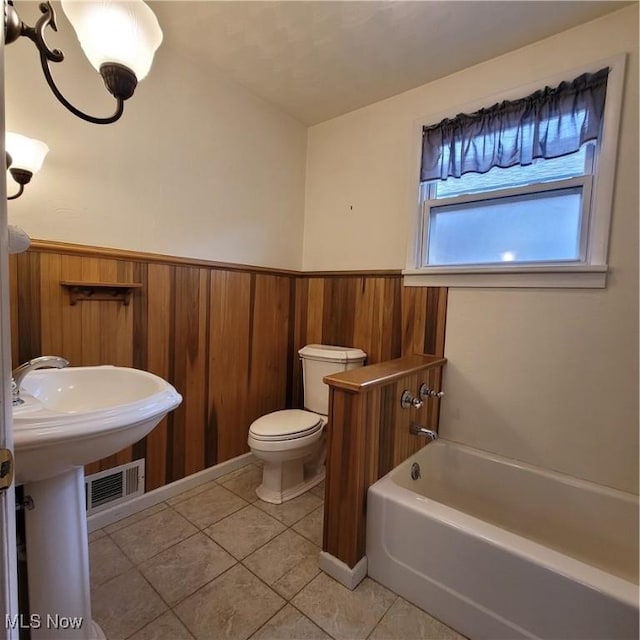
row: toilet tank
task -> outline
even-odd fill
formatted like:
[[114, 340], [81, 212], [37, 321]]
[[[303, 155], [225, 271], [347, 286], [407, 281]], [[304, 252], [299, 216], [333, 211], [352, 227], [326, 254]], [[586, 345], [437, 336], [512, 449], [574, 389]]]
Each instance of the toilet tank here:
[[304, 391], [304, 406], [307, 410], [324, 415], [328, 415], [328, 404], [329, 388], [323, 381], [324, 376], [353, 369], [362, 366], [366, 358], [366, 353], [360, 349], [328, 345], [312, 344], [304, 347], [298, 352], [302, 362]]

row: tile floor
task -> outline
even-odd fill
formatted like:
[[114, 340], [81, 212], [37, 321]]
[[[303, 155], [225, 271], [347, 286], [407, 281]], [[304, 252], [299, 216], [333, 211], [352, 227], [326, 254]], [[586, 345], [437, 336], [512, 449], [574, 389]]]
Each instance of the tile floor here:
[[254, 491], [261, 478], [261, 468], [250, 463], [240, 469], [90, 534], [90, 554], [93, 614], [109, 640], [243, 640], [323, 640], [407, 640], [430, 639], [463, 640], [461, 636], [368, 577], [351, 592], [319, 570], [317, 559], [321, 544], [323, 511], [323, 486], [279, 506], [258, 501]]

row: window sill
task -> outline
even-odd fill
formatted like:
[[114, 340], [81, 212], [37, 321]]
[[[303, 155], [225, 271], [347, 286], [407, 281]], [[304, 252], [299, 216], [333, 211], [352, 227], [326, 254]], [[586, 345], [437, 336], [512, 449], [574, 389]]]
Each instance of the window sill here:
[[428, 267], [420, 269], [408, 269], [403, 271], [404, 286], [415, 287], [439, 286], [446, 287], [522, 288], [606, 288], [607, 265], [557, 265], [553, 266], [515, 265], [513, 266], [494, 266]]

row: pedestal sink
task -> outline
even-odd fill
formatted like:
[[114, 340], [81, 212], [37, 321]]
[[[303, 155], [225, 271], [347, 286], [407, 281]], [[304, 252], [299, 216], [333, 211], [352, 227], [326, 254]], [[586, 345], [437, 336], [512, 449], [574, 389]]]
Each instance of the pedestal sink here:
[[[81, 639], [104, 638], [103, 634], [91, 618], [88, 548], [83, 465], [115, 453], [146, 436], [167, 413], [179, 405], [182, 398], [168, 382], [148, 372], [123, 367], [101, 366], [39, 370], [29, 373], [22, 382], [20, 394], [25, 403], [13, 409], [15, 457], [16, 461], [16, 484], [24, 484], [24, 495], [33, 498], [34, 508], [26, 511], [26, 540], [27, 546], [30, 614], [40, 623], [31, 626], [31, 638]], [[71, 628], [77, 618], [83, 621], [79, 628]]]

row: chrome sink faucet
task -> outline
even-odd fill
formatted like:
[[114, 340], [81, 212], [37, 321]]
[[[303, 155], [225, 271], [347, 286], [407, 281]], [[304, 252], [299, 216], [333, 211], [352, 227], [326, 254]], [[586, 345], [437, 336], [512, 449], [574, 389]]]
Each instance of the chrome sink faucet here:
[[64, 358], [57, 356], [40, 356], [20, 365], [13, 370], [12, 375], [12, 405], [16, 406], [25, 403], [20, 397], [20, 386], [25, 376], [32, 371], [44, 368], [63, 368], [68, 366], [69, 362]]
[[425, 428], [415, 422], [411, 422], [409, 430], [412, 435], [427, 437], [429, 442], [436, 440], [440, 436], [435, 431]]

